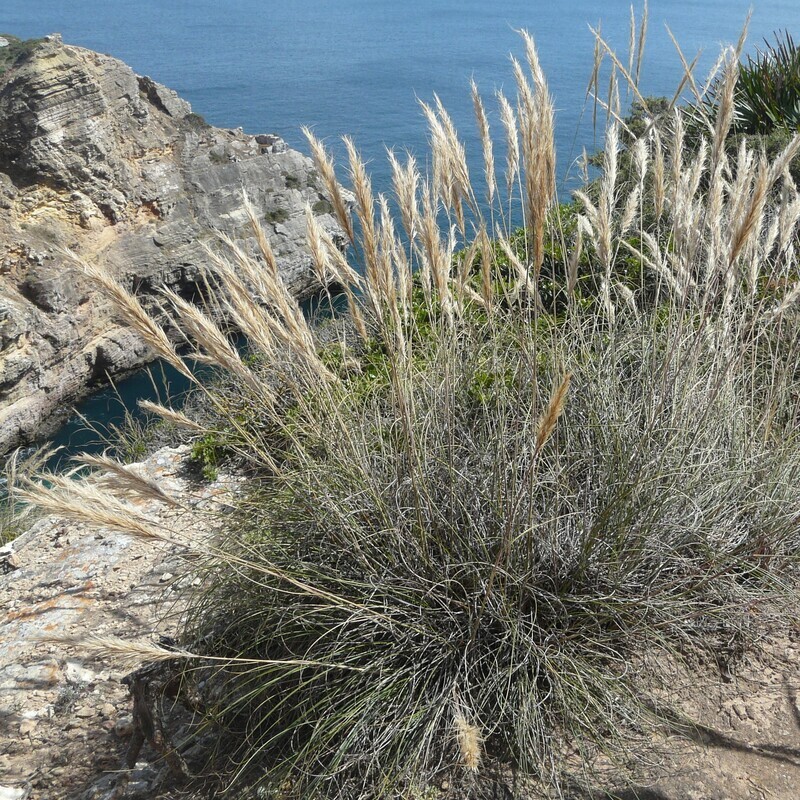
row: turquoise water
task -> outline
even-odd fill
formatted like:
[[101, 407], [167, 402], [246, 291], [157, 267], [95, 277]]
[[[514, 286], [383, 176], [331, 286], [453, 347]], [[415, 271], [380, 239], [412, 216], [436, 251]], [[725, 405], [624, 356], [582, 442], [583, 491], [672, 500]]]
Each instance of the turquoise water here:
[[[66, 41], [117, 56], [139, 71], [175, 89], [215, 126], [242, 127], [249, 132], [279, 132], [292, 146], [305, 149], [300, 127], [305, 124], [333, 144], [341, 134], [350, 133], [371, 165], [375, 187], [388, 188], [385, 147], [408, 148], [424, 159], [426, 135], [416, 98], [430, 100], [436, 91], [449, 108], [471, 151], [473, 173], [480, 170], [468, 86], [472, 76], [487, 96], [497, 87], [513, 92], [507, 53], [522, 54], [514, 29], [525, 27], [534, 34], [557, 107], [557, 145], [562, 194], [568, 189], [573, 164], [583, 148], [597, 149], [590, 108], [585, 108], [586, 87], [592, 67], [593, 37], [587, 26], [602, 20], [603, 35], [619, 52], [627, 49], [630, 6], [627, 0], [544, 2], [537, 0], [404, 0], [227, 0], [1, 0], [0, 30], [27, 38], [60, 31]], [[722, 42], [736, 41], [751, 4], [753, 9], [749, 40], [752, 48], [779, 27], [800, 34], [800, 1], [788, 0], [652, 0], [641, 85], [644, 94], [672, 94], [682, 74], [680, 62], [665, 28], [667, 24], [690, 57], [702, 47], [701, 72], [712, 66]], [[81, 408], [100, 426], [119, 421], [122, 411], [113, 393], [104, 393]], [[131, 407], [136, 392], [146, 391], [150, 380], [139, 376], [133, 384], [123, 382], [117, 389]], [[75, 422], [59, 436], [62, 443], [89, 443]]]
[[80, 402], [58, 430], [48, 441], [49, 445], [60, 449], [47, 462], [48, 468], [58, 470], [71, 465], [68, 460], [76, 454], [83, 452], [96, 452], [105, 450], [109, 443], [120, 441], [120, 431], [125, 431], [128, 436], [135, 436], [140, 423], [144, 421], [144, 416], [136, 403], [140, 399], [170, 403], [179, 408], [183, 397], [191, 387], [187, 378], [165, 362], [157, 361], [109, 387], [95, 393]]

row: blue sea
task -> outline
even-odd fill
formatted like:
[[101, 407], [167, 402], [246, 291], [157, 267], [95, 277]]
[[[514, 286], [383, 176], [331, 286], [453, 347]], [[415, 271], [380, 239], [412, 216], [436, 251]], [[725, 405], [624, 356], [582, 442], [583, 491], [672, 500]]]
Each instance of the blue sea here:
[[[489, 99], [496, 88], [514, 94], [508, 54], [523, 55], [516, 29], [526, 28], [534, 35], [557, 108], [556, 138], [561, 195], [568, 191], [578, 155], [601, 146], [592, 125], [592, 105], [585, 95], [592, 68], [594, 40], [589, 27], [601, 28], [603, 37], [620, 53], [627, 52], [631, 9], [628, 0], [549, 2], [530, 0], [238, 0], [0, 0], [0, 30], [25, 38], [60, 32], [65, 41], [117, 56], [135, 69], [180, 92], [212, 125], [244, 128], [248, 133], [278, 132], [294, 147], [306, 149], [300, 126], [307, 125], [335, 147], [340, 135], [349, 133], [370, 163], [376, 189], [388, 189], [385, 148], [410, 149], [425, 163], [426, 131], [417, 101], [440, 96], [466, 140], [474, 174], [481, 169], [469, 95], [471, 77]], [[681, 62], [667, 31], [668, 26], [690, 60], [702, 49], [698, 70], [702, 76], [714, 62], [723, 44], [737, 41], [752, 4], [748, 53], [782, 27], [800, 36], [800, 0], [651, 0], [640, 91], [646, 95], [672, 95], [682, 76]], [[81, 410], [101, 425], [120, 421], [122, 408], [112, 392], [91, 399]], [[139, 376], [134, 384], [123, 383], [119, 390], [129, 407], [138, 392], [148, 392], [149, 381]], [[76, 431], [82, 426], [74, 421], [58, 439], [74, 448], [92, 439]]]
[[[588, 26], [601, 26], [604, 38], [619, 52], [627, 51], [630, 14], [629, 0], [549, 2], [525, 0], [226, 0], [1, 0], [0, 30], [27, 38], [60, 31], [65, 41], [117, 56], [133, 68], [180, 92], [212, 125], [243, 128], [250, 133], [278, 132], [294, 147], [303, 148], [302, 124], [333, 142], [349, 132], [372, 167], [377, 188], [386, 188], [385, 147], [409, 148], [424, 160], [427, 137], [416, 99], [430, 100], [436, 92], [451, 111], [478, 163], [468, 83], [472, 76], [487, 95], [501, 87], [513, 91], [507, 54], [522, 55], [515, 29], [526, 28], [534, 35], [556, 101], [559, 174], [563, 178], [583, 148], [597, 149], [590, 110], [585, 107], [586, 89], [592, 66], [594, 40]], [[711, 67], [722, 43], [735, 42], [753, 5], [749, 39], [752, 49], [779, 27], [800, 33], [800, 0], [651, 0], [641, 86], [644, 94], [672, 94], [682, 75], [680, 61], [667, 32], [667, 25], [690, 58], [702, 48], [701, 73]]]

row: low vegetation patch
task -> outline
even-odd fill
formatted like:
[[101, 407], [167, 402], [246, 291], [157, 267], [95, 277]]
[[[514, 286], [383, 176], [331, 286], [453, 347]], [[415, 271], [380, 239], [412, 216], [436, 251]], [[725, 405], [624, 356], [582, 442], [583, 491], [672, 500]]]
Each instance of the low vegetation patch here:
[[44, 39], [33, 39], [23, 40], [9, 34], [0, 34], [0, 39], [6, 40], [7, 44], [0, 48], [0, 77], [19, 60], [28, 55]]

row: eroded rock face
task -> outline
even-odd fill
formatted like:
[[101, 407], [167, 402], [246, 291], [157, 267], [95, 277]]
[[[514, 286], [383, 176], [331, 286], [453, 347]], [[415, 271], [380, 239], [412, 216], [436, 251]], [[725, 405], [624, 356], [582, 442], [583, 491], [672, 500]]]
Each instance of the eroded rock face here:
[[79, 398], [95, 382], [145, 363], [152, 355], [132, 332], [119, 326], [105, 301], [60, 253], [66, 247], [88, 260], [102, 260], [128, 286], [143, 294], [167, 286], [190, 298], [196, 293], [202, 269], [210, 266], [202, 245], [217, 229], [246, 240], [249, 230], [241, 199], [244, 190], [256, 208], [276, 252], [285, 279], [299, 297], [316, 286], [305, 246], [305, 203], [309, 203], [329, 227], [335, 226], [311, 161], [272, 135], [253, 136], [207, 126], [175, 92], [135, 73], [119, 60], [63, 43], [53, 35], [0, 78], [0, 452], [34, 435], [46, 419]]

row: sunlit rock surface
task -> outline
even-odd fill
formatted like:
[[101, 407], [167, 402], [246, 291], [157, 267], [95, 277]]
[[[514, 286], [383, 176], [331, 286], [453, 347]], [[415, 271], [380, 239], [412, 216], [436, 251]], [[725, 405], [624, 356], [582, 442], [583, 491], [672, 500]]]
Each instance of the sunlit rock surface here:
[[315, 283], [305, 247], [305, 206], [307, 202], [330, 228], [334, 223], [311, 161], [273, 135], [250, 136], [240, 131], [210, 127], [173, 91], [135, 73], [118, 59], [64, 44], [54, 35], [41, 42], [0, 77], [0, 452], [35, 435], [51, 416], [87, 392], [87, 388], [148, 361], [152, 354], [130, 330], [119, 327], [106, 303], [62, 253], [66, 247], [87, 260], [107, 263], [126, 286], [146, 295], [165, 285], [190, 298], [197, 294], [200, 271], [210, 264], [201, 244], [212, 239], [215, 229], [246, 239], [250, 232], [242, 203], [243, 191], [252, 201], [279, 258], [280, 268], [292, 291], [299, 296], [311, 292]]

